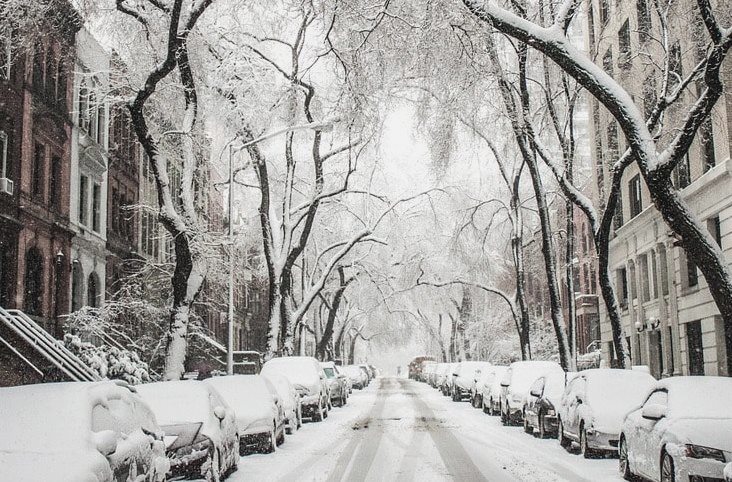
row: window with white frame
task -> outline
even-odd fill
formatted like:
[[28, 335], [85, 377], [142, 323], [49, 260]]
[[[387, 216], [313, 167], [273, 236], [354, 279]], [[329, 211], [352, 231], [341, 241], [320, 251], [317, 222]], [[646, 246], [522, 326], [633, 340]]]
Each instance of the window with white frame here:
[[83, 225], [87, 225], [88, 221], [88, 187], [89, 183], [87, 175], [81, 175], [79, 185], [79, 223]]
[[80, 82], [77, 104], [78, 116], [78, 124], [79, 128], [89, 135], [94, 141], [100, 144], [104, 144], [106, 128], [106, 106], [100, 91], [100, 83], [93, 77], [83, 77]]
[[4, 178], [9, 177], [8, 152], [8, 136], [5, 131], [1, 130], [0, 131], [0, 178]]
[[10, 37], [1, 33], [0, 34], [0, 77], [8, 80], [10, 79], [12, 59], [12, 46]]

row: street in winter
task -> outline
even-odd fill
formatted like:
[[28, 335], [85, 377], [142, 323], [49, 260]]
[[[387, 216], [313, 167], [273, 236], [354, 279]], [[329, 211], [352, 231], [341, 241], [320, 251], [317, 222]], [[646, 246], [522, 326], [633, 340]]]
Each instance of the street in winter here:
[[732, 1], [714, 0], [0, 0], [0, 482], [325, 481], [577, 481], [732, 482]]

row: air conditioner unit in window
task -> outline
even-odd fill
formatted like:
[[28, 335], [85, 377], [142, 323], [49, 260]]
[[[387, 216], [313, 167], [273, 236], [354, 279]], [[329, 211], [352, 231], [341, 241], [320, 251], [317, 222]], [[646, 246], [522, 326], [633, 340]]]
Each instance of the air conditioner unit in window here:
[[11, 179], [3, 177], [0, 177], [0, 193], [4, 193], [9, 195], [13, 195], [14, 189], [14, 183]]

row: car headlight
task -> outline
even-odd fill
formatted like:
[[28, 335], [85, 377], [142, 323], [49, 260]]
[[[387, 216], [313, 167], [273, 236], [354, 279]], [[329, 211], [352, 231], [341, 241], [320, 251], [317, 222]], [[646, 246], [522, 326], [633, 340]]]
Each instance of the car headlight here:
[[685, 447], [686, 456], [691, 458], [698, 459], [711, 459], [719, 461], [723, 463], [726, 462], [724, 454], [721, 450], [713, 448], [691, 444], [687, 444]]

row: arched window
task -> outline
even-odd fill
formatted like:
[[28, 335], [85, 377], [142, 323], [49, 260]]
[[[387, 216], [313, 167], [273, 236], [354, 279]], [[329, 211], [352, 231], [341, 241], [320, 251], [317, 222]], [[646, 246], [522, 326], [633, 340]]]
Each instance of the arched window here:
[[40, 251], [34, 247], [29, 249], [26, 255], [25, 280], [24, 301], [24, 308], [27, 313], [34, 315], [42, 316], [43, 304], [43, 277], [44, 267], [43, 258]]
[[96, 273], [92, 272], [89, 276], [87, 283], [87, 305], [93, 308], [99, 307], [99, 280]]
[[82, 269], [78, 261], [73, 263], [72, 274], [72, 282], [71, 305], [71, 311], [78, 311], [83, 305], [83, 284], [84, 278]]

